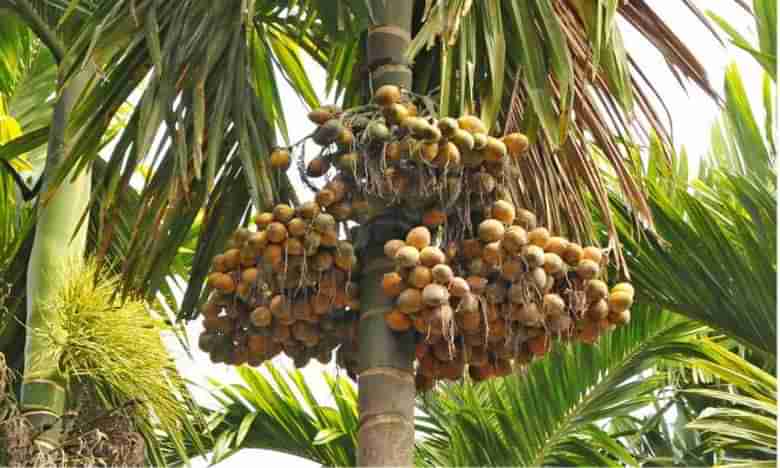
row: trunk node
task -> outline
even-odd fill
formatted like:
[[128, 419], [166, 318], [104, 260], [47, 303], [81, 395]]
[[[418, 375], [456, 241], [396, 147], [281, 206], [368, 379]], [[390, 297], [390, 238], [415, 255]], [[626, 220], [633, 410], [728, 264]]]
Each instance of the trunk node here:
[[361, 425], [375, 417], [391, 414], [413, 417], [414, 408], [408, 404], [409, 400], [414, 401], [415, 395], [414, 378], [410, 372], [391, 368], [373, 368], [360, 373], [358, 380], [360, 391], [359, 397], [360, 417]]
[[394, 263], [384, 256], [382, 239], [373, 239], [362, 255], [361, 302], [364, 306], [361, 315], [359, 334], [359, 348], [360, 364], [358, 374], [360, 428], [358, 435], [358, 466], [413, 466], [415, 385], [413, 375], [414, 345], [413, 332], [399, 334], [388, 329], [383, 315], [393, 307], [393, 300], [385, 296], [381, 289], [381, 278], [386, 273], [394, 270]]
[[411, 466], [414, 443], [414, 429], [413, 424], [407, 422], [405, 417], [390, 415], [377, 415], [369, 421], [362, 422], [357, 435], [360, 441], [358, 452], [359, 466]]

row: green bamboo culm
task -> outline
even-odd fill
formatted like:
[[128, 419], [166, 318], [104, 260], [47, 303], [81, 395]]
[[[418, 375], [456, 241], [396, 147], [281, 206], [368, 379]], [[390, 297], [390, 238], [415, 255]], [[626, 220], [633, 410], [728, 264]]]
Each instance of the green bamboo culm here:
[[[55, 106], [49, 138], [43, 184], [38, 200], [36, 232], [27, 272], [27, 333], [25, 347], [24, 375], [21, 390], [21, 409], [32, 425], [34, 430], [43, 432], [35, 441], [42, 446], [54, 446], [57, 442], [59, 431], [57, 423], [64, 410], [67, 400], [65, 383], [58, 370], [58, 363], [45, 359], [46, 348], [50, 344], [41, 340], [41, 334], [34, 331], [44, 329], [63, 330], [56, 322], [56, 317], [46, 313], [45, 305], [55, 297], [65, 281], [66, 264], [74, 259], [82, 261], [86, 248], [87, 222], [78, 225], [89, 202], [91, 186], [91, 169], [83, 169], [75, 178], [69, 175], [55, 188], [54, 182], [71, 148], [70, 136], [67, 130], [70, 113], [92, 75], [91, 71], [85, 70], [73, 76], [62, 89]], [[61, 331], [59, 342], [64, 343], [66, 338]]]

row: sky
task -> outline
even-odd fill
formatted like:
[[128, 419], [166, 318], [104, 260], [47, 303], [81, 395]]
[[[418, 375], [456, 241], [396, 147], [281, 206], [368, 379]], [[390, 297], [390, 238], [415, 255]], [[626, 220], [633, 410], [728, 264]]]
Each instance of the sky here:
[[[671, 74], [661, 55], [645, 42], [640, 33], [622, 24], [625, 47], [639, 62], [657, 89], [661, 90], [671, 113], [673, 136], [676, 148], [685, 147], [692, 164], [697, 165], [701, 156], [707, 152], [711, 127], [719, 113], [718, 107], [707, 95], [690, 84], [684, 90]], [[701, 57], [709, 79], [715, 89], [722, 95], [724, 71], [733, 60], [738, 65], [752, 103], [761, 103], [761, 69], [747, 54], [730, 45], [721, 46], [700, 22], [684, 7], [683, 2], [667, 0], [655, 0], [660, 5], [659, 14], [683, 40], [687, 46]], [[193, 348], [194, 359], [190, 359], [181, 347], [171, 344], [172, 352], [184, 377], [206, 386], [206, 376], [225, 383], [240, 382], [234, 370], [224, 364], [212, 365], [205, 353]], [[217, 466], [221, 467], [239, 467], [255, 465], [260, 461], [265, 466], [314, 467], [318, 464], [293, 456], [258, 450], [243, 450]], [[291, 140], [295, 141], [312, 131], [312, 126], [306, 117], [308, 110], [282, 78], [279, 83]], [[755, 38], [754, 20], [731, 0], [693, 0], [698, 7], [711, 9], [725, 18], [748, 38]], [[302, 370], [320, 403], [329, 404], [332, 400], [321, 374], [325, 372], [336, 373], [335, 366], [313, 363]], [[323, 89], [325, 72], [311, 61], [307, 61], [307, 72], [323, 103], [327, 102]], [[312, 195], [300, 182], [297, 172], [293, 167], [289, 174], [303, 199]], [[203, 324], [198, 320], [189, 325], [187, 329], [191, 342], [196, 343]], [[205, 391], [193, 389], [196, 399], [204, 404], [215, 407]], [[292, 362], [281, 356], [273, 362], [278, 368], [293, 369]], [[197, 468], [208, 466], [206, 460], [195, 459], [192, 465]]]

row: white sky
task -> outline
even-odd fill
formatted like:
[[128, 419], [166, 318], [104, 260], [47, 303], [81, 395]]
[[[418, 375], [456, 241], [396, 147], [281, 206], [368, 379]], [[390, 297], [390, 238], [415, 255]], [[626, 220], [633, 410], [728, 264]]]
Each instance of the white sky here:
[[[692, 162], [697, 163], [700, 156], [708, 152], [710, 128], [718, 115], [718, 108], [705, 94], [691, 85], [687, 90], [681, 89], [659, 54], [643, 40], [638, 32], [624, 28], [625, 45], [647, 72], [650, 79], [661, 92], [672, 114], [675, 144], [678, 148], [684, 145]], [[710, 34], [679, 1], [664, 0], [660, 14], [702, 60], [714, 88], [722, 94], [724, 70], [732, 60], [738, 63], [748, 92], [753, 103], [761, 103], [761, 69], [747, 54], [729, 45], [724, 48], [718, 44]], [[212, 365], [205, 354], [194, 348], [194, 360], [189, 359], [181, 348], [174, 349], [180, 371], [187, 378], [205, 385], [205, 376], [224, 382], [239, 382], [235, 372], [225, 365]], [[218, 466], [225, 467], [239, 467], [255, 465], [260, 461], [263, 466], [313, 467], [317, 464], [292, 456], [267, 451], [243, 450]], [[279, 84], [291, 138], [294, 142], [311, 131], [312, 127], [306, 117], [307, 110], [287, 84], [280, 79]], [[709, 8], [726, 18], [741, 32], [749, 38], [755, 38], [754, 20], [730, 0], [694, 0], [700, 8]], [[327, 404], [331, 401], [328, 389], [320, 375], [324, 371], [335, 372], [335, 368], [314, 363], [302, 370], [320, 401]], [[324, 71], [308, 61], [308, 74], [324, 103]], [[188, 327], [189, 338], [195, 343], [202, 326], [199, 319]], [[274, 363], [281, 368], [292, 368], [291, 360], [279, 357]], [[297, 172], [293, 167], [289, 173], [297, 188], [301, 186]], [[204, 392], [195, 390], [197, 399], [205, 404], [210, 400]], [[205, 460], [193, 460], [194, 467], [207, 467]], [[305, 197], [310, 195], [304, 191], [300, 193]]]

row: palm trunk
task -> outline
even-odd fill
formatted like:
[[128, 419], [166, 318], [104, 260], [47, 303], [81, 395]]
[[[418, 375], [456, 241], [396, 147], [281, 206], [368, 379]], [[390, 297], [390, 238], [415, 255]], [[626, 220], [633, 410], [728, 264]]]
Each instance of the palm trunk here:
[[[383, 246], [386, 241], [401, 234], [386, 225], [377, 223], [371, 231], [370, 245], [362, 253], [361, 305], [362, 309], [359, 335], [360, 369], [358, 379], [360, 419], [357, 462], [359, 466], [413, 466], [415, 389], [413, 373], [414, 345], [412, 331], [400, 336], [389, 330], [384, 321], [384, 315], [393, 305], [392, 301], [384, 296], [381, 290], [381, 279], [385, 273], [393, 270], [393, 263], [383, 255]], [[371, 73], [371, 84], [374, 90], [385, 84], [393, 84], [407, 88], [411, 88], [412, 74], [408, 66], [403, 64], [403, 53], [410, 40], [413, 0], [371, 0], [374, 25], [368, 32], [367, 58]]]
[[40, 330], [53, 331], [58, 343], [68, 338], [57, 334], [61, 330], [50, 310], [41, 307], [56, 295], [66, 279], [64, 269], [67, 262], [82, 259], [86, 249], [87, 221], [76, 232], [76, 227], [89, 202], [91, 182], [91, 170], [85, 170], [75, 179], [70, 176], [54, 191], [50, 193], [52, 183], [70, 150], [70, 138], [66, 131], [69, 114], [92, 74], [83, 70], [64, 88], [55, 107], [49, 140], [43, 187], [39, 196], [35, 237], [28, 267], [27, 288], [27, 323], [28, 330], [25, 348], [25, 368], [21, 394], [21, 410], [37, 431], [46, 431], [35, 441], [43, 446], [52, 446], [56, 441], [59, 431], [55, 425], [64, 411], [67, 395], [64, 381], [58, 371], [58, 363], [52, 361], [49, 341], [42, 338]]

